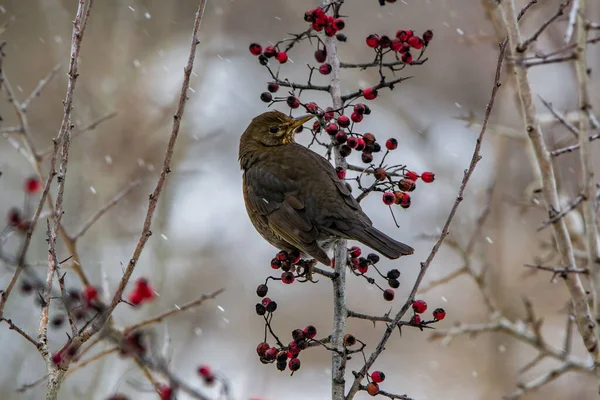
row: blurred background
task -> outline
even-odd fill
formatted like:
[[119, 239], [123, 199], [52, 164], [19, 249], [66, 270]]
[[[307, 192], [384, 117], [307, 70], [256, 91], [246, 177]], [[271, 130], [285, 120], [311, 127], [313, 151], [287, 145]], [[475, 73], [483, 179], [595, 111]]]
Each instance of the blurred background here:
[[[159, 339], [167, 329], [172, 341], [171, 365], [178, 375], [199, 388], [203, 386], [195, 373], [199, 364], [208, 364], [229, 380], [235, 399], [330, 399], [330, 352], [315, 349], [301, 353], [302, 368], [292, 377], [258, 361], [255, 348], [263, 337], [263, 320], [254, 313], [255, 289], [271, 271], [268, 263], [276, 251], [253, 230], [244, 210], [237, 153], [238, 139], [253, 116], [266, 110], [258, 95], [267, 89], [268, 73], [247, 50], [250, 41], [265, 45], [307, 28], [302, 14], [320, 2], [293, 0], [217, 0], [208, 2], [188, 102], [171, 173], [154, 222], [153, 234], [133, 276], [149, 278], [160, 296], [137, 311], [120, 305], [114, 319], [124, 327], [221, 287], [227, 289], [217, 299], [155, 327]], [[105, 270], [112, 292], [140, 234], [149, 194], [160, 170], [182, 77], [197, 1], [193, 0], [96, 0], [83, 41], [73, 115], [76, 128], [114, 111], [118, 115], [72, 141], [63, 223], [72, 233], [128, 183], [139, 178], [143, 183], [99, 221], [79, 243], [83, 269], [98, 286]], [[370, 33], [393, 35], [398, 29], [433, 30], [435, 36], [427, 51], [428, 62], [401, 72], [414, 77], [391, 91], [382, 91], [360, 129], [374, 133], [380, 142], [395, 136], [401, 144], [389, 161], [408, 165], [412, 170], [436, 172], [436, 182], [418, 185], [410, 210], [394, 209], [401, 229], [397, 229], [377, 194], [366, 199], [362, 205], [380, 229], [416, 248], [416, 255], [393, 262], [381, 260], [382, 270], [401, 269], [401, 286], [393, 303], [383, 302], [380, 292], [351, 275], [348, 280], [350, 309], [379, 315], [402, 305], [433, 242], [422, 237], [438, 233], [455, 199], [464, 169], [468, 166], [492, 85], [500, 37], [488, 15], [491, 0], [408, 0], [380, 7], [377, 0], [348, 0], [344, 6], [348, 42], [338, 45], [341, 60], [362, 63], [373, 58], [363, 39]], [[547, 214], [535, 206], [533, 190], [538, 187], [512, 81], [505, 72], [480, 162], [451, 230], [454, 239], [464, 246], [486, 204], [488, 188], [495, 185], [491, 213], [471, 260], [476, 268], [488, 266], [487, 283], [502, 312], [510, 318], [525, 317], [521, 297], [528, 296], [542, 320], [547, 340], [560, 348], [563, 339], [568, 295], [563, 284], [542, 273], [532, 275], [522, 266], [547, 254], [551, 231], [535, 232]], [[428, 340], [430, 333], [406, 328], [401, 337], [395, 334], [375, 367], [389, 376], [381, 388], [417, 399], [497, 399], [514, 391], [519, 378], [531, 379], [556, 364], [545, 361], [521, 377], [517, 371], [537, 355], [534, 349], [497, 332], [455, 339], [448, 347]], [[0, 38], [6, 40], [4, 70], [21, 101], [54, 66], [61, 63], [60, 71], [27, 112], [34, 141], [40, 150], [50, 145], [61, 124], [75, 0], [1, 0], [0, 22], [11, 22]], [[102, 399], [118, 391], [137, 399], [156, 398], [147, 382], [131, 361], [112, 355], [70, 375], [63, 385], [60, 399]], [[313, 323], [323, 337], [331, 330], [331, 283], [322, 278], [317, 284], [270, 285], [269, 296], [279, 303], [273, 325], [283, 338], [293, 330]], [[45, 375], [44, 364], [23, 339], [0, 324], [0, 398], [5, 399], [42, 399], [44, 384], [20, 394], [15, 390]], [[445, 307], [449, 316], [435, 327], [445, 330], [457, 322], [476, 323], [489, 321], [479, 290], [466, 275], [423, 295], [430, 308]], [[576, 110], [575, 71], [569, 63], [532, 68], [529, 73], [536, 92], [562, 112]], [[4, 139], [0, 137], [0, 216], [23, 204], [22, 181], [35, 172], [29, 162]], [[569, 373], [527, 397], [531, 399], [586, 399], [598, 390], [590, 376]], [[5, 314], [28, 332], [37, 332], [39, 315], [31, 297], [12, 295]], [[579, 158], [574, 152], [555, 161], [560, 191], [567, 201], [578, 192]], [[313, 50], [306, 42], [292, 51], [281, 75], [305, 83], [307, 62], [314, 65]], [[532, 7], [522, 22], [524, 35], [529, 35], [556, 11], [560, 1], [548, 0]], [[430, 269], [425, 284], [463, 266], [455, 250], [443, 247]], [[343, 94], [378, 83], [377, 71], [343, 70]], [[386, 326], [351, 319], [347, 330], [374, 348]], [[566, 15], [535, 44], [537, 50], [546, 51], [562, 48]], [[548, 146], [555, 149], [574, 142], [565, 128], [550, 122], [544, 125]], [[38, 229], [29, 253], [29, 261], [45, 260], [47, 250], [44, 229]], [[17, 125], [16, 115], [3, 93], [0, 104], [4, 127]], [[50, 333], [50, 347], [55, 350], [64, 343], [66, 326]], [[593, 71], [589, 90], [597, 113], [600, 81]], [[577, 215], [573, 213], [571, 232], [578, 248], [583, 249]], [[588, 20], [600, 21], [600, 3], [588, 1]], [[0, 268], [0, 287], [5, 287], [12, 274], [10, 265]], [[599, 65], [599, 47], [590, 46], [588, 65]], [[307, 94], [302, 99], [328, 105], [326, 96]], [[586, 359], [579, 336], [574, 336], [574, 353]], [[362, 365], [359, 356], [349, 363], [347, 378]], [[68, 286], [80, 287], [75, 275], [68, 273]], [[537, 104], [544, 121], [552, 121], [546, 108]], [[326, 84], [328, 78], [316, 75], [314, 83]], [[61, 245], [59, 259], [69, 256]]]

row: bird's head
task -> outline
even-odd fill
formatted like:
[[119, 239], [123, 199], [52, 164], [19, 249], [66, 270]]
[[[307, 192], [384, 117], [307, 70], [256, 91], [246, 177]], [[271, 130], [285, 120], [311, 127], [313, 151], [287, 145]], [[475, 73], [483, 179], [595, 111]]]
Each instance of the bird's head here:
[[277, 110], [272, 110], [259, 115], [253, 119], [242, 136], [240, 141], [242, 145], [245, 142], [255, 142], [269, 147], [282, 145], [295, 142], [294, 138], [296, 129], [315, 116], [313, 115], [307, 115], [296, 118], [291, 117]]

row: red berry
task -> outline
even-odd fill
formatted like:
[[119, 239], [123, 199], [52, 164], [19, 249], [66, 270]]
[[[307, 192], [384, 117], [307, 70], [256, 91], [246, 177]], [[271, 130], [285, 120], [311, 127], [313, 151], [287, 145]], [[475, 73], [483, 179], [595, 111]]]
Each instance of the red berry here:
[[353, 112], [351, 115], [351, 120], [356, 123], [360, 123], [363, 119], [363, 114], [357, 113], [358, 112]]
[[412, 307], [415, 312], [420, 314], [421, 313], [425, 312], [427, 309], [427, 304], [425, 301], [421, 300], [416, 300], [412, 302]]
[[252, 55], [257, 56], [261, 54], [263, 49], [261, 45], [256, 43], [251, 43], [249, 47], [249, 49]]
[[303, 333], [304, 331], [305, 336], [311, 339], [315, 337], [317, 333], [317, 332], [316, 328], [313, 325], [309, 325], [304, 329]]
[[335, 135], [335, 139], [337, 143], [341, 144], [347, 141], [347, 134], [343, 131], [338, 131]]
[[373, 160], [373, 155], [365, 150], [361, 155], [361, 159], [363, 163], [370, 164]]
[[[351, 154], [352, 150], [350, 146], [346, 144], [345, 144], [340, 147], [339, 152], [342, 157], [347, 157]], [[348, 140], [352, 139], [353, 138], [349, 138]]]
[[83, 298], [86, 305], [87, 306], [94, 302], [98, 299], [98, 292], [97, 290], [94, 286], [88, 285], [84, 288], [82, 295], [83, 293]]
[[355, 258], [360, 257], [360, 256], [362, 252], [359, 246], [354, 246], [347, 250], [352, 258]]
[[363, 97], [367, 100], [373, 100], [376, 98], [378, 93], [376, 89], [372, 88], [367, 88], [363, 90]]
[[362, 137], [366, 144], [369, 145], [373, 145], [376, 140], [375, 136], [371, 133], [364, 133]]
[[359, 103], [354, 106], [354, 112], [361, 114], [364, 114], [366, 110], [366, 105], [361, 103]]
[[339, 18], [338, 18], [333, 21], [333, 25], [337, 31], [342, 30], [343, 30], [345, 26], [345, 22], [343, 19]]
[[398, 146], [398, 142], [395, 138], [391, 138], [387, 140], [385, 145], [388, 150], [395, 150]]
[[435, 174], [431, 172], [424, 172], [421, 174], [421, 178], [424, 182], [429, 183], [433, 182], [435, 178]]
[[289, 272], [283, 272], [281, 276], [281, 279], [284, 284], [290, 284], [294, 282], [295, 278], [294, 274], [292, 272], [288, 271]]
[[401, 204], [403, 200], [405, 195], [404, 193], [399, 191], [395, 191], [394, 193], [395, 199], [395, 204], [399, 205]]
[[269, 82], [267, 87], [268, 91], [272, 93], [276, 93], [279, 89], [280, 85], [274, 82]]
[[270, 298], [266, 297], [265, 298], [264, 297], [262, 301], [261, 299], [261, 304], [265, 307], [271, 303], [273, 301]]
[[365, 140], [361, 138], [357, 138], [357, 144], [355, 148], [358, 151], [362, 151], [365, 149], [366, 145]]
[[288, 366], [291, 371], [296, 371], [300, 368], [301, 364], [300, 360], [297, 358], [292, 358], [289, 362]]
[[325, 64], [321, 64], [319, 68], [319, 72], [323, 75], [327, 75], [331, 73], [332, 69], [331, 65], [327, 63], [323, 63]]
[[407, 41], [408, 39], [408, 38], [412, 37], [414, 34], [412, 30], [406, 30], [405, 32], [407, 36]]
[[278, 352], [276, 348], [274, 347], [270, 347], [265, 353], [264, 357], [269, 360], [275, 360], [276, 357]]
[[412, 325], [419, 326], [421, 323], [421, 317], [419, 315], [415, 314], [410, 321]]
[[391, 205], [395, 203], [396, 197], [393, 192], [384, 192], [382, 198], [383, 202], [387, 205]]
[[324, 117], [326, 121], [329, 121], [334, 118], [334, 112], [332, 107], [328, 107], [326, 108], [326, 112], [324, 116]]
[[371, 374], [371, 379], [376, 383], [380, 383], [384, 381], [385, 379], [385, 375], [383, 372], [379, 371], [376, 371]]
[[404, 174], [405, 178], [415, 181], [419, 178], [419, 176], [416, 172], [410, 171], [406, 171]]
[[269, 46], [265, 48], [263, 54], [267, 57], [274, 57], [276, 54], [277, 56], [277, 51], [275, 47], [273, 46]]
[[160, 400], [171, 400], [173, 397], [173, 389], [169, 386], [163, 384], [158, 387], [157, 392], [159, 395]]
[[292, 358], [297, 357], [301, 350], [300, 349], [295, 341], [291, 341], [288, 345], [288, 353], [289, 351], [288, 357]]
[[7, 217], [8, 224], [13, 227], [15, 227], [19, 226], [22, 222], [22, 217], [21, 212], [18, 208], [13, 208], [9, 210]]
[[337, 124], [334, 123], [330, 123], [326, 125], [325, 130], [328, 134], [333, 136], [334, 135], [339, 131], [339, 128]]
[[379, 392], [380, 391], [378, 383], [372, 382], [368, 384], [366, 388], [368, 394], [372, 396], [376, 396]]
[[337, 31], [334, 26], [330, 25], [325, 27], [325, 32], [326, 36], [331, 37], [335, 36], [337, 32]]
[[406, 33], [406, 31], [402, 30], [398, 30], [396, 33], [396, 38], [403, 42], [404, 41], [406, 41], [408, 37]]
[[[213, 375], [210, 367], [206, 365], [203, 365], [198, 368], [198, 373], [201, 377], [205, 378], [209, 377]], [[267, 344], [265, 343], [261, 343], [261, 345], [263, 344]]]
[[25, 191], [29, 194], [33, 194], [36, 193], [42, 189], [42, 184], [38, 177], [31, 177], [27, 179], [26, 180], [24, 186]]
[[374, 177], [378, 180], [384, 180], [387, 176], [386, 170], [383, 168], [376, 168], [374, 172]]
[[410, 207], [411, 203], [411, 198], [409, 194], [408, 193], [404, 193], [400, 204], [402, 208], [404, 208], [406, 209]]
[[355, 137], [349, 137], [347, 140], [347, 145], [351, 148], [355, 149], [358, 143], [358, 139]]
[[403, 52], [401, 59], [404, 63], [409, 64], [412, 62], [413, 58], [410, 52], [405, 52], [404, 54]]
[[382, 48], [389, 48], [391, 45], [391, 40], [388, 36], [384, 35], [380, 38], [379, 46]]
[[350, 120], [347, 116], [343, 115], [342, 115], [337, 118], [337, 123], [339, 126], [344, 128], [349, 126], [350, 124]]
[[287, 105], [291, 108], [294, 109], [298, 108], [300, 106], [300, 102], [299, 99], [295, 96], [288, 96], [286, 100]]
[[378, 47], [380, 42], [380, 38], [379, 35], [375, 34], [370, 34], [366, 39], [366, 43], [368, 47], [374, 48]]
[[314, 56], [317, 62], [322, 63], [326, 62], [327, 54], [325, 49], [319, 49], [315, 51]]
[[317, 32], [319, 32], [323, 30], [323, 26], [317, 23], [317, 21], [316, 21], [312, 23], [312, 29], [316, 31]]
[[277, 258], [273, 258], [271, 261], [271, 268], [275, 269], [279, 269], [282, 265], [282, 261], [281, 260]]
[[257, 353], [260, 357], [263, 357], [266, 352], [270, 347], [267, 342], [262, 342], [261, 344], [260, 342], [256, 349]]
[[336, 167], [336, 173], [339, 179], [344, 179], [346, 175], [346, 170], [341, 167]]
[[57, 365], [63, 362], [62, 352], [58, 352], [52, 355], [52, 362], [56, 365]]
[[395, 293], [394, 292], [392, 289], [387, 289], [383, 292], [383, 296], [386, 301], [392, 301], [394, 298]]
[[434, 319], [438, 320], [442, 320], [445, 318], [446, 314], [445, 310], [442, 308], [438, 308], [433, 311], [433, 315]]
[[140, 291], [136, 290], [134, 290], [129, 294], [128, 299], [129, 303], [130, 303], [137, 306], [143, 302], [144, 298]]
[[422, 36], [424, 41], [426, 44], [431, 41], [433, 37], [433, 32], [430, 30], [428, 30], [424, 32]]
[[280, 51], [282, 52], [278, 52], [275, 57], [279, 63], [280, 62], [282, 64], [287, 62], [288, 60], [288, 56], [286, 52]]
[[393, 51], [398, 52], [402, 49], [403, 45], [402, 41], [399, 40], [399, 39], [395, 39], [391, 41], [391, 46], [390, 46]]
[[319, 108], [316, 102], [310, 102], [308, 104], [307, 102], [304, 106], [309, 113], [315, 114], [318, 112]]
[[412, 47], [418, 50], [419, 49], [420, 49], [423, 47], [424, 43], [421, 39], [416, 36], [411, 36], [407, 41], [408, 44]]
[[364, 264], [359, 262], [359, 264], [357, 268], [357, 271], [362, 274], [366, 274], [368, 271], [368, 264]]

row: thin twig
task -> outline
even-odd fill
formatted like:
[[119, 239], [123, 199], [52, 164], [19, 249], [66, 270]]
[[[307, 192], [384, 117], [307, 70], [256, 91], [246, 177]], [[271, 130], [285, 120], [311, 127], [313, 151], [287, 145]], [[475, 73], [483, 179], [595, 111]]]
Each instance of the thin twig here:
[[29, 106], [34, 99], [40, 95], [42, 91], [46, 86], [53, 78], [61, 67], [58, 63], [47, 76], [39, 82], [35, 89], [32, 92], [20, 105], [23, 112], [25, 112], [28, 110]]
[[0, 322], [4, 321], [5, 322], [9, 325], [9, 329], [14, 331], [18, 333], [24, 338], [34, 345], [35, 347], [39, 349], [39, 343], [20, 328], [13, 323], [12, 320], [4, 318], [0, 318]]
[[557, 11], [552, 17], [545, 21], [535, 33], [529, 38], [519, 44], [516, 48], [516, 53], [521, 53], [525, 52], [530, 44], [538, 39], [539, 35], [550, 25], [561, 16], [563, 15], [565, 9], [569, 4], [571, 0], [568, 0], [564, 3], [559, 5], [559, 9]]

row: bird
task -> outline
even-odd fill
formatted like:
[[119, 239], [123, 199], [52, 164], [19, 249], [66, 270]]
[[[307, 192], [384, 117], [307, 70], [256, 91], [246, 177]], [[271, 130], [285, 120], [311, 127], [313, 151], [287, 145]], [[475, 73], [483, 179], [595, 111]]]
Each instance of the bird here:
[[392, 238], [375, 228], [352, 194], [349, 185], [339, 178], [333, 166], [326, 158], [295, 141], [296, 129], [315, 116], [311, 114], [294, 118], [275, 109], [255, 116], [241, 136], [239, 144], [239, 160], [243, 175], [242, 181], [244, 202], [249, 218], [257, 231], [265, 240], [278, 249], [288, 252], [298, 252], [302, 255], [311, 257], [328, 266], [332, 265], [327, 250], [339, 239], [356, 240], [391, 259], [413, 254], [413, 248]]

